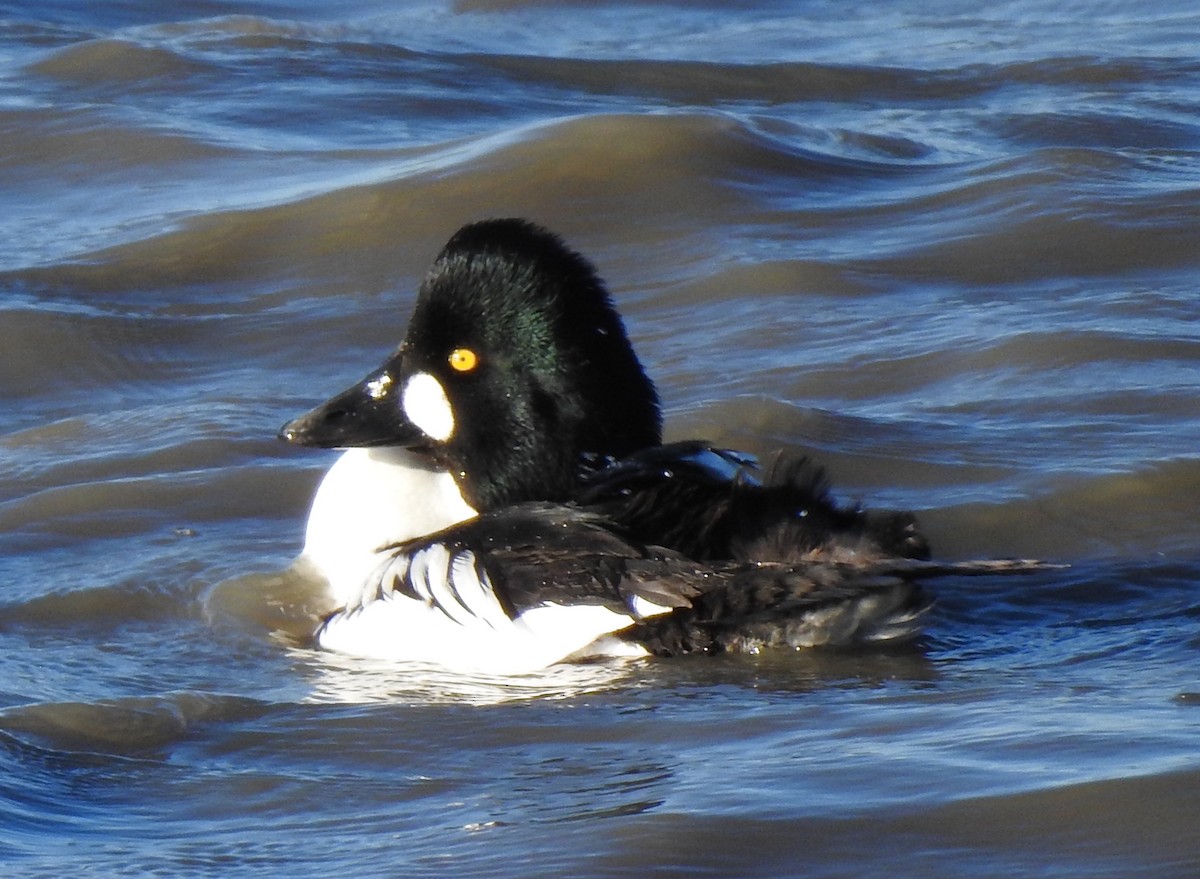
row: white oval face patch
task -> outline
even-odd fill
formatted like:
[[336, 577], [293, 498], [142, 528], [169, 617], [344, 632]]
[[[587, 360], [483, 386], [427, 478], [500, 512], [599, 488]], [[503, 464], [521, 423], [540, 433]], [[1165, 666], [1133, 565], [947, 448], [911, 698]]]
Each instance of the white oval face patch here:
[[430, 438], [440, 442], [446, 442], [454, 433], [455, 421], [451, 405], [440, 382], [433, 375], [422, 372], [413, 375], [405, 384], [401, 399], [402, 410], [409, 420]]

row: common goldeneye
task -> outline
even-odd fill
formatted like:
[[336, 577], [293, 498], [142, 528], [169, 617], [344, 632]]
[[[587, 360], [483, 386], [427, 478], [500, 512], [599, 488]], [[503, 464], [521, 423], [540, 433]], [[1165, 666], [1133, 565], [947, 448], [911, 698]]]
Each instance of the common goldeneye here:
[[449, 239], [421, 286], [405, 339], [396, 352], [364, 380], [281, 428], [280, 438], [301, 445], [348, 449], [323, 480], [310, 514], [304, 553], [328, 579], [337, 609], [316, 633], [321, 647], [367, 656], [428, 661], [459, 668], [511, 673], [596, 654], [663, 654], [894, 641], [916, 636], [932, 599], [914, 578], [1026, 568], [1025, 562], [934, 564], [911, 515], [845, 508], [832, 501], [820, 470], [802, 457], [783, 455], [765, 470], [750, 456], [696, 442], [662, 444], [658, 396], [634, 352], [612, 300], [592, 265], [551, 233], [524, 220], [502, 219], [469, 224]]

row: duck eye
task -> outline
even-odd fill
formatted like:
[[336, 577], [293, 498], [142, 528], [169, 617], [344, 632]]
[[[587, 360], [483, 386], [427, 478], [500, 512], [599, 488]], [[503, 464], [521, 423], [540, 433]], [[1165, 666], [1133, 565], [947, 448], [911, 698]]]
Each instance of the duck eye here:
[[458, 372], [469, 372], [475, 369], [479, 361], [479, 357], [472, 349], [466, 348], [456, 348], [450, 354], [448, 358], [448, 362], [451, 368]]

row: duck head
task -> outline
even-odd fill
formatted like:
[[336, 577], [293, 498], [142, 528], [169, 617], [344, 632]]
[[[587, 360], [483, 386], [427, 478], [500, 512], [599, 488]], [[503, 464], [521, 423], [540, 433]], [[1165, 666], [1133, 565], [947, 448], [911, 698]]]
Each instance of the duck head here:
[[637, 358], [609, 294], [592, 265], [550, 232], [524, 220], [502, 219], [473, 223], [459, 230], [444, 247], [421, 286], [404, 341], [382, 365], [352, 387], [283, 426], [279, 437], [294, 444], [331, 448], [392, 446], [424, 454], [453, 475], [468, 503], [481, 512], [525, 500], [564, 500], [572, 496], [585, 461], [621, 457], [661, 441], [661, 418], [656, 390]]

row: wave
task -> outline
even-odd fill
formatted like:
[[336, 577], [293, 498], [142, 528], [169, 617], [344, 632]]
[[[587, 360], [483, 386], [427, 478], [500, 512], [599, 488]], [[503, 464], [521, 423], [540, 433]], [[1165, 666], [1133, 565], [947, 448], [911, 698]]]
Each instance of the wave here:
[[151, 81], [147, 84], [156, 88], [161, 86], [164, 79], [185, 79], [209, 74], [215, 70], [215, 66], [180, 54], [160, 45], [148, 45], [125, 39], [110, 38], [91, 40], [67, 46], [30, 65], [29, 72], [42, 76], [71, 81], [79, 85], [94, 86], [101, 84], [128, 89], [140, 81]]
[[593, 870], [616, 874], [646, 864], [671, 864], [677, 871], [760, 877], [802, 874], [814, 877], [844, 876], [847, 854], [853, 852], [855, 871], [897, 872], [935, 879], [993, 875], [1036, 876], [1052, 871], [1068, 875], [1111, 877], [1141, 876], [1186, 877], [1198, 866], [1190, 827], [1200, 802], [1200, 772], [1185, 768], [1131, 778], [1091, 781], [981, 797], [969, 797], [933, 807], [911, 802], [895, 809], [788, 819], [660, 811], [631, 826], [609, 828], [605, 855], [591, 862]]
[[154, 696], [117, 698], [93, 702], [55, 702], [39, 703], [0, 710], [0, 730], [23, 742], [56, 752], [150, 757], [162, 755], [169, 747], [182, 741], [203, 725], [249, 719], [260, 715], [264, 709], [262, 703], [249, 698], [198, 692], [181, 692]]
[[1003, 503], [966, 503], [922, 511], [922, 522], [935, 534], [935, 549], [950, 556], [997, 553], [1060, 559], [1099, 558], [1154, 558], [1195, 559], [1197, 552], [1195, 537], [1195, 499], [1200, 493], [1200, 459], [1192, 457], [1149, 463], [1133, 471], [1085, 474], [1041, 475], [1042, 488], [1021, 499], [1009, 499]]
[[665, 241], [669, 227], [658, 214], [663, 207], [694, 216], [744, 211], [761, 198], [755, 192], [773, 179], [803, 181], [875, 174], [885, 166], [797, 148], [731, 117], [714, 113], [602, 114], [559, 119], [419, 148], [380, 151], [358, 157], [349, 169], [309, 168], [303, 184], [293, 180], [272, 193], [259, 193], [266, 206], [209, 211], [192, 219], [173, 218], [178, 230], [82, 255], [81, 260], [49, 268], [25, 270], [14, 276], [33, 286], [121, 287], [135, 270], [143, 287], [226, 284], [266, 272], [289, 276], [299, 272], [325, 278], [353, 264], [360, 284], [368, 287], [394, 275], [396, 259], [406, 253], [427, 261], [447, 235], [465, 221], [496, 215], [529, 215], [578, 238], [593, 229], [587, 218], [600, 217], [614, 202], [633, 202], [625, 232], [649, 248]]

